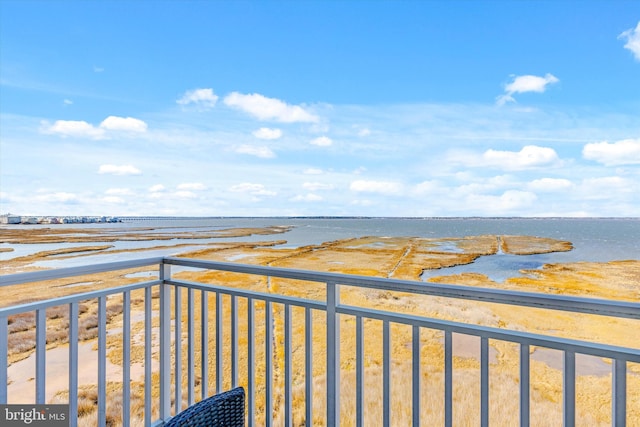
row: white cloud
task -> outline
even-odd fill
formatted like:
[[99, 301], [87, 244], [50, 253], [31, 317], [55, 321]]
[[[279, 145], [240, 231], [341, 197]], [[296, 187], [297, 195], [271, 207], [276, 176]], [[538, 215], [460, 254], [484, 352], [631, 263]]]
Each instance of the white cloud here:
[[636, 60], [640, 61], [640, 20], [636, 27], [625, 31], [618, 36], [618, 38], [626, 41], [624, 47], [632, 52]]
[[233, 192], [248, 193], [253, 195], [268, 196], [273, 196], [277, 195], [277, 193], [266, 189], [263, 184], [251, 183], [240, 183], [242, 184], [233, 185], [228, 189]]
[[110, 116], [103, 120], [100, 125], [100, 128], [114, 131], [137, 132], [146, 132], [148, 126], [144, 121], [130, 117], [124, 117]]
[[414, 186], [413, 191], [415, 193], [418, 195], [422, 195], [432, 193], [438, 192], [441, 188], [439, 183], [433, 179], [429, 181], [424, 181]]
[[282, 135], [282, 131], [279, 129], [275, 128], [273, 129], [264, 127], [257, 130], [256, 130], [252, 133], [255, 137], [261, 139], [270, 140], [279, 139]]
[[559, 79], [551, 74], [547, 73], [544, 77], [529, 75], [515, 76], [512, 82], [505, 86], [505, 93], [497, 98], [497, 105], [503, 105], [508, 102], [515, 102], [513, 95], [517, 93], [534, 92], [540, 93], [545, 92], [548, 85], [559, 82]]
[[107, 197], [103, 197], [102, 200], [107, 203], [114, 204], [124, 204], [125, 202], [126, 201], [122, 198], [117, 196], [105, 196]]
[[360, 180], [355, 180], [350, 185], [350, 190], [358, 192], [366, 192], [386, 194], [396, 194], [400, 192], [402, 188], [401, 184], [391, 181]]
[[100, 166], [98, 173], [101, 174], [124, 175], [140, 175], [141, 171], [132, 165], [116, 165], [106, 164]]
[[637, 193], [636, 189], [638, 186], [637, 182], [617, 176], [609, 176], [605, 177], [589, 178], [583, 180], [581, 184], [584, 199], [601, 200], [610, 199], [616, 196], [627, 193]]
[[63, 137], [87, 137], [95, 139], [99, 139], [103, 138], [105, 134], [105, 129], [97, 128], [85, 121], [62, 120], [58, 120], [54, 122], [54, 124], [49, 126], [46, 122], [41, 123], [43, 124], [42, 132], [48, 134], [56, 134]]
[[365, 128], [358, 130], [358, 136], [363, 137], [370, 135], [371, 133], [370, 129], [366, 128]]
[[540, 178], [532, 181], [527, 184], [527, 189], [538, 192], [547, 192], [564, 191], [569, 189], [573, 187], [572, 181], [566, 179], [548, 178]]
[[181, 191], [177, 191], [171, 194], [173, 195], [171, 196], [181, 199], [192, 199], [197, 198], [197, 194], [191, 191], [183, 190]]
[[607, 166], [631, 164], [640, 164], [640, 138], [634, 139], [626, 139], [613, 143], [603, 142], [586, 144], [583, 149], [582, 154], [585, 159], [592, 160], [603, 164]]
[[302, 185], [304, 189], [306, 189], [310, 191], [325, 190], [331, 190], [335, 187], [334, 186], [330, 184], [321, 183], [317, 182], [306, 182]]
[[235, 149], [236, 153], [245, 154], [256, 156], [262, 158], [273, 158], [277, 156], [275, 154], [270, 148], [263, 146], [241, 145]]
[[224, 102], [227, 106], [239, 109], [261, 120], [272, 120], [285, 123], [304, 122], [317, 122], [319, 118], [302, 107], [289, 105], [282, 101], [274, 98], [268, 98], [259, 94], [241, 94], [237, 92], [233, 92], [225, 97]]
[[148, 126], [144, 121], [130, 117], [109, 116], [100, 123], [97, 127], [85, 121], [63, 120], [56, 120], [52, 126], [46, 122], [42, 122], [42, 127], [41, 132], [48, 134], [55, 134], [64, 137], [86, 137], [94, 139], [102, 139], [108, 136], [107, 131], [124, 132], [135, 132], [139, 133], [146, 132]]
[[316, 168], [308, 168], [304, 170], [303, 173], [309, 175], [320, 175], [324, 173], [322, 169]]
[[333, 141], [329, 138], [325, 136], [321, 136], [310, 141], [310, 144], [324, 147], [333, 145]]
[[312, 202], [322, 201], [324, 199], [321, 196], [313, 193], [309, 193], [305, 195], [299, 195], [294, 197], [289, 200], [293, 201]]
[[161, 184], [158, 184], [151, 186], [149, 189], [150, 192], [161, 192], [165, 190], [165, 186]]
[[502, 151], [490, 149], [483, 153], [482, 158], [481, 165], [500, 167], [509, 170], [515, 170], [532, 168], [552, 165], [558, 163], [559, 159], [556, 152], [552, 148], [535, 146], [524, 146], [519, 152], [507, 151]]
[[73, 101], [68, 99], [64, 99], [63, 102], [64, 105], [72, 105], [73, 103]]
[[211, 88], [202, 88], [186, 91], [182, 97], [175, 102], [180, 105], [187, 106], [185, 105], [193, 104], [199, 107], [204, 109], [208, 109], [213, 108], [216, 104], [219, 97], [215, 94]]
[[193, 182], [195, 183], [183, 183], [178, 185], [177, 188], [180, 190], [205, 190], [206, 186], [204, 184], [197, 182]]
[[61, 192], [53, 192], [55, 193], [41, 194], [34, 197], [39, 201], [47, 202], [52, 203], [74, 203], [78, 201], [78, 197], [75, 193]]
[[502, 209], [509, 210], [517, 209], [530, 206], [537, 200], [537, 196], [534, 193], [516, 190], [508, 190], [501, 195], [499, 199], [500, 202], [499, 205]]
[[104, 193], [110, 196], [121, 196], [132, 195], [134, 194], [132, 190], [128, 188], [111, 188], [107, 190]]
[[498, 196], [493, 195], [475, 194], [471, 194], [465, 199], [468, 205], [479, 212], [486, 215], [497, 215], [508, 214], [525, 210], [534, 204], [538, 197], [534, 193], [530, 192], [515, 190], [509, 190]]

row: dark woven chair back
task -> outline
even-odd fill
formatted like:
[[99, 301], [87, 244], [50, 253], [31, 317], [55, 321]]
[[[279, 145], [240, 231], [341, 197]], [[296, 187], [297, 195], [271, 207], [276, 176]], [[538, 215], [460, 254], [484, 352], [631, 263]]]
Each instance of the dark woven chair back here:
[[245, 393], [243, 387], [239, 387], [207, 398], [189, 407], [178, 414], [165, 424], [166, 427], [243, 427], [245, 418], [244, 409]]

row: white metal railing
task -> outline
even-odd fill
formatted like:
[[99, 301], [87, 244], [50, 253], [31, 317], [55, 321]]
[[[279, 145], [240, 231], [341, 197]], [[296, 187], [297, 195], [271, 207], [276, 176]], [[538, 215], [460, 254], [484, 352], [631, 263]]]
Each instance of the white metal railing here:
[[[563, 420], [565, 425], [574, 425], [576, 414], [576, 353], [612, 360], [611, 425], [624, 426], [627, 419], [627, 363], [640, 363], [640, 349], [554, 337], [342, 304], [340, 298], [342, 287], [357, 287], [565, 311], [640, 320], [640, 303], [635, 303], [426, 283], [179, 258], [151, 258], [145, 259], [9, 275], [0, 277], [0, 287], [156, 265], [159, 279], [20, 305], [0, 308], [0, 404], [8, 403], [8, 359], [9, 319], [18, 314], [35, 312], [35, 380], [33, 401], [20, 403], [45, 403], [48, 373], [46, 368], [47, 308], [68, 304], [69, 316], [68, 334], [69, 346], [68, 390], [72, 426], [77, 425], [78, 401], [78, 330], [79, 304], [84, 301], [97, 301], [98, 338], [97, 407], [99, 425], [107, 425], [107, 297], [122, 295], [122, 424], [128, 426], [132, 417], [131, 398], [132, 292], [144, 292], [144, 425], [160, 425], [183, 408], [184, 392], [187, 406], [196, 402], [197, 380], [199, 375], [200, 398], [222, 391], [224, 386], [245, 386], [247, 394], [247, 424], [252, 427], [263, 420], [256, 420], [258, 392], [264, 403], [264, 425], [272, 425], [274, 411], [283, 411], [285, 425], [293, 425], [293, 322], [292, 309], [304, 311], [304, 412], [307, 426], [313, 419], [313, 374], [316, 364], [323, 365], [326, 378], [325, 423], [331, 426], [340, 425], [340, 356], [340, 319], [346, 316], [355, 320], [356, 334], [355, 363], [355, 425], [364, 426], [365, 365], [364, 348], [364, 321], [369, 318], [382, 322], [382, 425], [391, 426], [391, 324], [407, 325], [412, 330], [410, 346], [412, 357], [411, 412], [414, 427], [421, 425], [421, 381], [420, 330], [427, 329], [442, 331], [444, 338], [444, 425], [453, 426], [453, 334], [471, 335], [480, 338], [480, 424], [487, 427], [489, 421], [489, 339], [516, 343], [520, 348], [519, 385], [520, 426], [528, 426], [530, 421], [530, 348], [534, 346], [563, 351]], [[171, 276], [171, 266], [231, 272], [274, 278], [293, 279], [324, 284], [327, 293], [324, 301], [181, 280]], [[326, 360], [313, 360], [313, 313], [326, 312]], [[154, 314], [158, 317], [158, 384], [153, 382]], [[246, 304], [246, 345], [241, 345], [238, 304], [239, 300]], [[282, 400], [273, 399], [281, 391], [274, 389], [274, 365], [283, 364]], [[282, 309], [283, 337], [274, 337], [274, 306]], [[258, 325], [265, 325], [263, 342], [264, 361], [257, 361], [256, 348]], [[215, 360], [215, 384], [210, 381], [208, 363], [196, 364], [196, 354], [203, 361]], [[257, 386], [258, 362], [264, 362], [264, 388]], [[282, 340], [283, 362], [274, 354], [275, 342]], [[264, 319], [257, 319], [256, 302], [264, 303]], [[212, 319], [209, 312], [209, 295], [215, 295], [215, 312]], [[196, 328], [196, 299], [200, 297], [200, 326]], [[159, 289], [158, 308], [153, 308], [153, 289]], [[223, 319], [225, 299], [230, 306], [230, 319]], [[209, 332], [215, 335], [214, 354], [210, 354]], [[240, 372], [241, 353], [246, 361], [246, 372]], [[159, 397], [153, 398], [154, 385], [159, 389]], [[225, 351], [225, 336], [231, 344]], [[201, 336], [199, 346], [195, 341], [197, 333]]]

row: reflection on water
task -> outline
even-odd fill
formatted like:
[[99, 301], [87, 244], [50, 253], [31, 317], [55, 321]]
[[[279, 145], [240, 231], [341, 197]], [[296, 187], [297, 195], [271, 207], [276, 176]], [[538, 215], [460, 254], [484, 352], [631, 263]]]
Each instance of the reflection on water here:
[[468, 273], [474, 273], [485, 274], [489, 279], [499, 283], [504, 282], [507, 278], [527, 275], [520, 270], [532, 270], [539, 269], [546, 263], [553, 262], [554, 254], [517, 255], [501, 253], [492, 255], [482, 256], [476, 259], [473, 263], [444, 268], [428, 270], [424, 271], [421, 277], [424, 282], [432, 277]]

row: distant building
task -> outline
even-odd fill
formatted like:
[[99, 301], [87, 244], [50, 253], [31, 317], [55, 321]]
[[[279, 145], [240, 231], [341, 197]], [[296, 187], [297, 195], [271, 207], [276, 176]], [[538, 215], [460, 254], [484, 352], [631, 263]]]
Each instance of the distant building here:
[[21, 222], [21, 217], [16, 215], [8, 214], [3, 214], [5, 215], [0, 215], [0, 224], [20, 224]]

